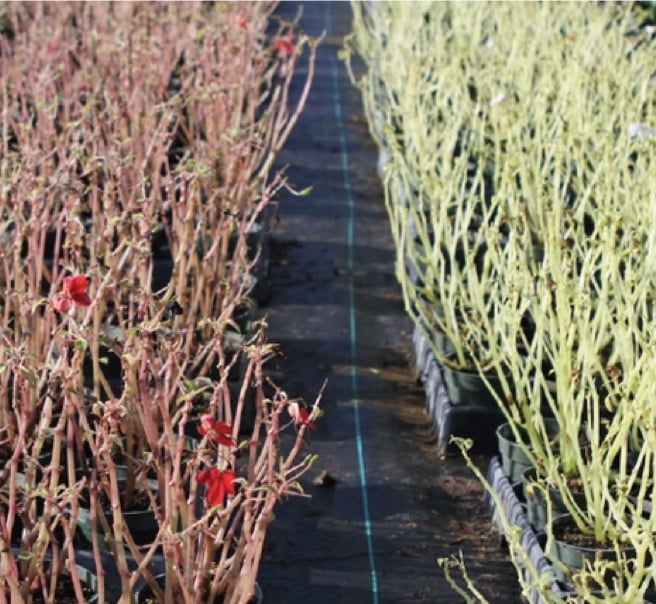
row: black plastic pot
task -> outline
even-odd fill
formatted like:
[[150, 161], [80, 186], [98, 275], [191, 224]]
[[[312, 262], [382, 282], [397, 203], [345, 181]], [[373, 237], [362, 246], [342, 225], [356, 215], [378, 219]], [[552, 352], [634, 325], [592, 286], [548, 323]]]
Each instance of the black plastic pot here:
[[[530, 486], [537, 480], [535, 468], [529, 467], [523, 473], [522, 480], [528, 520], [533, 527], [538, 531], [545, 530], [547, 522], [547, 501], [544, 489], [536, 486]], [[546, 487], [546, 493], [551, 503], [552, 510], [552, 514], [554, 518], [570, 514], [558, 489], [551, 487]], [[581, 492], [571, 494], [577, 506], [584, 509], [586, 505], [585, 493]]]
[[[521, 481], [525, 471], [532, 467], [532, 465], [524, 450], [523, 446], [516, 442], [511, 426], [507, 421], [498, 427], [496, 432], [497, 436], [499, 453], [503, 470], [509, 478], [512, 483]], [[545, 422], [549, 437], [557, 435], [558, 430], [558, 424], [556, 420], [547, 418]]]
[[443, 377], [449, 399], [452, 405], [468, 405], [498, 409], [498, 404], [494, 393], [500, 396], [503, 401], [504, 396], [501, 383], [496, 374], [485, 375], [490, 385], [490, 388], [477, 371], [458, 369], [445, 364], [442, 368]]
[[[122, 512], [123, 519], [136, 545], [145, 546], [151, 544], [155, 539], [159, 530], [159, 525], [152, 509], [130, 510]], [[77, 526], [87, 542], [92, 543], [93, 528], [90, 516], [90, 509], [80, 504], [77, 522]], [[96, 520], [96, 528], [101, 548], [107, 548], [103, 526], [101, 520]], [[123, 490], [126, 480], [127, 467], [119, 466], [118, 471], [119, 489]], [[157, 482], [151, 479], [147, 479], [151, 489], [157, 489]], [[107, 521], [111, 528], [112, 520], [111, 515], [107, 514]], [[100, 506], [97, 514], [103, 513]]]
[[[550, 550], [548, 554], [551, 559], [561, 563], [555, 565], [555, 572], [562, 580], [569, 581], [572, 575], [584, 568], [586, 561], [592, 564], [596, 560], [618, 561], [618, 556], [614, 546], [585, 547], [567, 542], [558, 536], [563, 530], [576, 528], [570, 514], [564, 514], [553, 519], [550, 530], [554, 536]], [[622, 578], [618, 573], [621, 565], [615, 565], [607, 570], [602, 580], [606, 586], [611, 587], [616, 580], [621, 582]], [[628, 546], [622, 549], [622, 554], [629, 558], [636, 553], [634, 548]]]
[[499, 453], [503, 470], [510, 482], [514, 484], [521, 479], [524, 472], [528, 469], [532, 467], [532, 465], [522, 446], [517, 443], [513, 435], [510, 424], [506, 422], [500, 425], [496, 431]]
[[89, 590], [96, 594], [87, 599], [86, 604], [94, 604], [99, 601], [98, 588], [98, 579], [96, 574], [91, 570], [77, 563], [76, 567], [81, 583], [87, 586]]

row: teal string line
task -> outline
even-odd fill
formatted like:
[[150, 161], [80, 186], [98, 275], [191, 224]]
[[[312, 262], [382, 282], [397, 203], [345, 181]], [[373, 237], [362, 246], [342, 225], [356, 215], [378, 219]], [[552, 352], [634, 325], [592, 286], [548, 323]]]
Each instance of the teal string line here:
[[[350, 180], [348, 147], [344, 133], [345, 123], [343, 119], [339, 89], [339, 75], [336, 54], [332, 54], [333, 92], [334, 106], [340, 145], [340, 153], [348, 211], [347, 232], [347, 270], [349, 277], [348, 285], [349, 301], [349, 327], [351, 362], [350, 372], [351, 378], [351, 385], [354, 398], [353, 406], [355, 438], [363, 507], [364, 527], [369, 559], [372, 595], [374, 604], [378, 604], [379, 600], [378, 580], [374, 556], [372, 530], [369, 509], [369, 504], [360, 412], [360, 404], [358, 398], [358, 381], [355, 363], [357, 354], [357, 325], [355, 309], [354, 266], [354, 216], [355, 212], [354, 201]], [[330, 10], [331, 2], [325, 2], [327, 32], [332, 32], [332, 19]]]

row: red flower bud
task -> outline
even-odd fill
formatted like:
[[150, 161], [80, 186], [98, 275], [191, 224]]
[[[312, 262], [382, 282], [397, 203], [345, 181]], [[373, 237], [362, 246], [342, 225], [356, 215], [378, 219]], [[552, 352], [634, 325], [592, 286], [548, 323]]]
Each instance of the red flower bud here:
[[54, 309], [58, 312], [64, 313], [69, 311], [73, 304], [72, 300], [66, 296], [56, 295], [51, 300], [51, 304]]
[[306, 426], [308, 429], [313, 430], [316, 428], [315, 424], [313, 422], [309, 421], [310, 413], [306, 408], [300, 406], [298, 402], [289, 402], [287, 409], [289, 414], [292, 419], [298, 424]]
[[282, 38], [281, 38], [276, 42], [275, 47], [280, 53], [285, 55], [290, 54], [294, 51], [293, 39], [293, 35], [291, 33]]

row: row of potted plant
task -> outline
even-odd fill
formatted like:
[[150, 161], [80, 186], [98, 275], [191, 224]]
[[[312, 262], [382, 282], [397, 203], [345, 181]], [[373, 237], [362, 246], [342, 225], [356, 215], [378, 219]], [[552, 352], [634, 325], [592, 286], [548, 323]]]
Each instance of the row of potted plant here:
[[[256, 593], [256, 579], [266, 533], [276, 503], [287, 494], [303, 494], [298, 481], [314, 459], [304, 451], [304, 435], [320, 411], [294, 400], [267, 378], [266, 363], [276, 353], [253, 301], [259, 268], [266, 260], [265, 232], [278, 191], [287, 186], [284, 174], [273, 165], [304, 105], [312, 78], [317, 40], [311, 40], [293, 24], [275, 18], [276, 2], [128, 3], [9, 3], [0, 11], [0, 129], [1, 135], [0, 254], [0, 602], [248, 602]], [[291, 103], [288, 93], [302, 54], [310, 56], [299, 102]], [[291, 430], [292, 437], [281, 442], [281, 433]]]
[[[521, 460], [507, 461], [504, 469], [519, 471], [512, 480], [526, 479], [526, 502], [542, 506], [532, 512], [547, 536], [546, 551], [564, 579], [585, 601], [638, 601], [653, 587], [654, 473], [653, 353], [654, 223], [651, 149], [654, 141], [653, 41], [632, 5], [520, 5], [504, 3], [409, 5], [383, 2], [372, 5], [353, 4], [354, 30], [346, 49], [363, 57], [368, 72], [358, 80], [373, 135], [385, 153], [385, 195], [397, 252], [396, 272], [402, 286], [407, 309], [440, 363], [451, 402], [461, 405], [459, 385], [468, 382], [468, 403], [494, 402], [508, 421], [500, 430], [500, 442], [517, 444]], [[472, 401], [471, 381], [479, 377], [486, 390]], [[559, 562], [560, 553], [582, 543], [575, 557]]]

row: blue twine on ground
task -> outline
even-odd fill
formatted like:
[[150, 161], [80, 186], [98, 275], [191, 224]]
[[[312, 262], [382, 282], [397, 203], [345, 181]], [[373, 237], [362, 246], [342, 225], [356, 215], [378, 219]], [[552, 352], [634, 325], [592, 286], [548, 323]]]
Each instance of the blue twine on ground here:
[[[349, 297], [349, 326], [351, 361], [350, 373], [352, 389], [354, 397], [353, 403], [355, 438], [363, 508], [364, 524], [371, 578], [371, 588], [374, 604], [378, 604], [379, 600], [378, 580], [374, 556], [372, 530], [369, 509], [369, 502], [360, 413], [360, 406], [358, 398], [358, 383], [355, 363], [357, 346], [357, 325], [355, 309], [354, 266], [354, 200], [350, 180], [348, 147], [344, 132], [344, 125], [339, 88], [339, 79], [338, 66], [336, 54], [332, 54], [333, 96], [335, 113], [339, 135], [340, 152], [348, 210], [347, 233], [347, 269], [349, 277], [348, 287]], [[328, 32], [332, 32], [332, 19], [330, 9], [331, 3], [326, 1], [326, 27]]]

